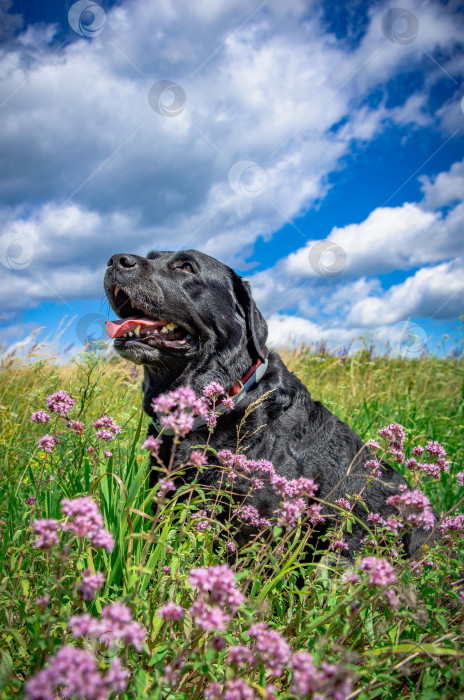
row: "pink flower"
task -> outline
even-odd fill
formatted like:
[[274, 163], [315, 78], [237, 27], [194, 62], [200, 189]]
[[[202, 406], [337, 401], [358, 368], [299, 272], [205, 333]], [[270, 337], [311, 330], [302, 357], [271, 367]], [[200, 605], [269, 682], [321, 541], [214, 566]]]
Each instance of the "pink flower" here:
[[184, 437], [192, 429], [195, 417], [200, 416], [207, 421], [209, 413], [206, 398], [198, 399], [190, 387], [180, 387], [178, 390], [171, 391], [156, 398], [152, 402], [152, 407], [155, 412], [166, 414], [160, 417], [160, 422], [162, 426], [172, 429], [179, 436]]
[[372, 556], [363, 558], [359, 566], [359, 569], [366, 572], [369, 576], [369, 582], [370, 584], [384, 587], [396, 581], [396, 574], [395, 574], [392, 566], [386, 560]]
[[175, 603], [170, 601], [161, 606], [157, 613], [159, 617], [166, 621], [176, 621], [181, 620], [185, 612], [183, 608], [179, 605]]
[[342, 498], [335, 500], [335, 505], [336, 505], [346, 510], [350, 510], [351, 506], [350, 507], [350, 503], [347, 499], [343, 498]]
[[202, 392], [203, 396], [212, 400], [215, 401], [222, 395], [225, 393], [224, 388], [217, 382], [214, 381], [205, 386]]
[[31, 421], [34, 423], [46, 424], [50, 422], [50, 418], [51, 418], [49, 414], [43, 410], [40, 410], [31, 414]]
[[48, 396], [46, 400], [46, 404], [50, 411], [54, 413], [57, 413], [63, 417], [67, 418], [70, 410], [76, 403], [65, 391], [61, 390], [53, 394]]
[[291, 528], [295, 527], [298, 521], [302, 516], [303, 511], [306, 505], [302, 498], [296, 498], [298, 499], [283, 502], [280, 508], [277, 512], [278, 520], [278, 524], [284, 527]]
[[229, 551], [233, 553], [236, 552], [236, 543], [230, 540], [226, 542], [226, 547]]
[[105, 576], [100, 572], [93, 572], [89, 569], [86, 569], [82, 574], [82, 582], [78, 585], [77, 589], [81, 595], [83, 600], [89, 601], [93, 599], [97, 591], [105, 583]]
[[204, 465], [207, 464], [207, 459], [203, 452], [197, 451], [192, 451], [190, 455], [190, 461], [195, 465], [199, 467]]
[[35, 547], [41, 549], [49, 549], [58, 543], [58, 536], [59, 522], [55, 519], [41, 519], [33, 521], [33, 530], [38, 536], [35, 543]]
[[42, 610], [46, 608], [50, 602], [50, 594], [49, 596], [48, 594], [43, 596], [36, 599], [36, 605]]
[[103, 528], [104, 523], [97, 504], [92, 498], [86, 496], [73, 499], [63, 499], [61, 502], [61, 512], [70, 519], [64, 525], [62, 529], [73, 532], [78, 538], [88, 537], [93, 545], [98, 548], [103, 548], [110, 553], [114, 547], [114, 541], [112, 535]]
[[45, 452], [50, 453], [53, 451], [56, 446], [60, 441], [53, 435], [46, 434], [38, 440], [38, 447], [42, 448]]
[[376, 477], [380, 477], [382, 472], [382, 467], [380, 462], [376, 459], [370, 459], [372, 460], [367, 460], [364, 464], [364, 466], [368, 468], [372, 476]]
[[341, 539], [335, 541], [330, 545], [329, 549], [335, 551], [340, 551], [347, 550], [348, 546], [346, 542], [345, 542], [342, 537]]
[[93, 423], [93, 427], [96, 429], [104, 428], [108, 430], [115, 435], [120, 433], [121, 429], [119, 425], [117, 425], [113, 418], [110, 416], [103, 415]]
[[456, 476], [457, 476], [458, 484], [459, 482], [460, 486], [464, 486], [464, 471], [460, 471], [462, 472], [458, 472]]
[[249, 648], [243, 645], [233, 645], [228, 648], [227, 653], [227, 662], [236, 664], [238, 668], [242, 668], [244, 665], [253, 663], [253, 654]]
[[78, 434], [82, 434], [84, 430], [85, 426], [84, 423], [81, 422], [77, 420], [72, 420], [74, 421], [68, 421], [66, 424], [67, 428], [77, 433]]
[[143, 443], [142, 448], [147, 450], [153, 455], [157, 454], [162, 443], [162, 440], [158, 439], [151, 435], [149, 435]]
[[285, 667], [289, 664], [291, 657], [291, 650], [288, 644], [279, 633], [272, 629], [268, 628], [267, 624], [261, 622], [255, 624], [250, 627], [247, 633], [252, 639], [252, 648], [258, 657], [259, 661], [264, 664], [272, 675], [281, 676]]
[[373, 439], [371, 439], [367, 441], [366, 446], [369, 450], [373, 451], [377, 451], [380, 449], [380, 445], [379, 442]]
[[252, 688], [247, 684], [243, 678], [236, 678], [234, 679], [230, 679], [225, 682], [223, 694], [222, 696], [223, 700], [255, 700], [256, 696]]
[[48, 665], [29, 679], [25, 686], [25, 693], [27, 700], [54, 700], [59, 694], [63, 697], [73, 697], [84, 700], [104, 700], [112, 692], [124, 692], [129, 676], [129, 672], [122, 668], [119, 660], [115, 659], [106, 674], [101, 674], [98, 669], [97, 663], [90, 653], [79, 648], [67, 645], [60, 648], [57, 653], [48, 658]]
[[165, 494], [171, 491], [175, 491], [176, 487], [174, 481], [166, 478], [167, 479], [161, 479], [159, 482], [159, 491], [158, 496], [163, 497], [165, 496]]
[[113, 453], [107, 450], [104, 450], [104, 457], [108, 459], [113, 456]]

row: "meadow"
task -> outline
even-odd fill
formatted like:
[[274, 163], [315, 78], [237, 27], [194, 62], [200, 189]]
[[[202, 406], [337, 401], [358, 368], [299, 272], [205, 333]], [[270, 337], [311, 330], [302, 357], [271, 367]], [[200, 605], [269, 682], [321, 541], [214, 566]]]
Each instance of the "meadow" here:
[[[6, 354], [0, 369], [1, 468], [0, 695], [5, 698], [121, 698], [250, 700], [254, 698], [413, 699], [464, 698], [463, 459], [464, 359], [458, 354], [444, 358], [430, 355], [411, 359], [378, 354], [366, 345], [354, 355], [336, 355], [322, 346], [281, 352], [286, 365], [307, 385], [313, 395], [372, 444], [378, 458], [384, 456], [406, 475], [412, 487], [398, 501], [396, 522], [383, 522], [372, 513], [363, 548], [351, 565], [343, 555], [343, 533], [351, 528], [353, 500], [340, 504], [319, 556], [313, 561], [305, 557], [305, 543], [324, 512], [310, 483], [278, 484], [268, 464], [247, 464], [246, 455], [213, 454], [207, 446], [197, 445], [190, 462], [201, 472], [207, 455], [224, 471], [224, 489], [213, 496], [196, 485], [180, 485], [169, 465], [160, 466], [162, 479], [152, 490], [148, 483], [148, 453], [156, 454], [157, 446], [144, 442], [148, 420], [141, 410], [141, 370], [94, 347], [67, 364]], [[256, 489], [268, 478], [282, 491], [282, 508], [273, 522], [260, 522], [251, 510], [227, 515], [236, 472]], [[432, 506], [439, 515], [432, 538], [413, 562], [402, 557], [400, 538], [415, 523], [430, 520]], [[239, 552], [234, 541], [237, 518], [258, 525], [256, 538]], [[170, 412], [194, 413], [193, 404], [180, 396], [171, 397]], [[210, 389], [209, 408], [214, 413], [215, 393]]]

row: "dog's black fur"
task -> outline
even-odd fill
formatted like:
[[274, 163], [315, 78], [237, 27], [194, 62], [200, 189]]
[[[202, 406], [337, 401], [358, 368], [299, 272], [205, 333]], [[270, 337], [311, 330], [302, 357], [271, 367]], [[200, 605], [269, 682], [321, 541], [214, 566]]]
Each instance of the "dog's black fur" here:
[[[146, 257], [124, 254], [114, 255], [109, 261], [105, 279], [105, 290], [111, 307], [121, 319], [137, 314], [130, 302], [146, 316], [159, 320], [172, 321], [188, 332], [186, 344], [173, 348], [160, 343], [154, 347], [131, 339], [115, 341], [115, 347], [121, 356], [144, 366], [144, 410], [153, 417], [151, 399], [174, 388], [190, 385], [199, 396], [204, 386], [214, 380], [227, 389], [243, 376], [258, 358], [270, 360], [267, 371], [261, 380], [232, 411], [220, 417], [210, 443], [213, 448], [236, 450], [238, 425], [249, 405], [268, 392], [267, 396], [247, 418], [245, 428], [250, 437], [244, 441], [247, 458], [271, 461], [278, 473], [292, 480], [302, 476], [314, 479], [318, 485], [317, 497], [332, 502], [347, 495], [362, 493], [368, 511], [360, 504], [355, 505], [354, 514], [365, 523], [369, 511], [386, 516], [395, 514], [395, 508], [386, 505], [386, 499], [407, 482], [394, 468], [384, 463], [382, 476], [364, 489], [369, 472], [363, 462], [373, 457], [357, 434], [319, 402], [315, 401], [297, 377], [287, 369], [278, 355], [266, 349], [267, 325], [251, 296], [249, 285], [230, 268], [211, 257], [194, 250], [151, 252]], [[247, 498], [247, 503], [257, 507], [262, 517], [271, 518], [279, 504], [279, 497], [269, 486]], [[202, 427], [189, 434], [177, 447], [175, 465], [180, 465], [188, 459], [192, 446], [206, 443], [208, 428]], [[419, 549], [428, 535], [423, 529], [416, 529], [404, 538], [405, 553], [410, 556]], [[343, 535], [349, 546], [348, 557], [355, 553], [367, 531], [359, 524], [354, 524], [352, 532]], [[222, 473], [213, 466], [202, 474], [202, 482], [211, 488], [219, 485]], [[165, 436], [161, 450], [161, 458], [167, 461], [171, 451], [172, 438]], [[240, 538], [242, 544], [252, 533], [251, 526], [241, 529]], [[325, 512], [338, 513], [335, 508], [326, 507]], [[158, 435], [152, 426], [149, 433]], [[122, 290], [115, 297], [117, 286]]]

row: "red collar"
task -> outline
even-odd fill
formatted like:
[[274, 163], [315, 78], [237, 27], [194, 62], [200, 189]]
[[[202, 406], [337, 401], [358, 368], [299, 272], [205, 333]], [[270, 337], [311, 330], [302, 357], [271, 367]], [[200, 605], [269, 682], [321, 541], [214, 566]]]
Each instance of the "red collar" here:
[[261, 363], [261, 360], [258, 358], [257, 362], [253, 365], [251, 367], [245, 375], [238, 381], [229, 388], [227, 395], [230, 397], [236, 396], [242, 390], [243, 386], [246, 382], [257, 369]]

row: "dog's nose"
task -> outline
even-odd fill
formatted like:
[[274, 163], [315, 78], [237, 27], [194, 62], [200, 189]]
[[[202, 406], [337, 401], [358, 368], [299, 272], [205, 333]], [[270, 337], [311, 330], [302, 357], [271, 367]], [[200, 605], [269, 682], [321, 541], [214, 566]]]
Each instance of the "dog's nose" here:
[[113, 255], [107, 263], [108, 267], [113, 266], [122, 270], [135, 267], [137, 264], [136, 258], [129, 254], [116, 254], [118, 255]]

